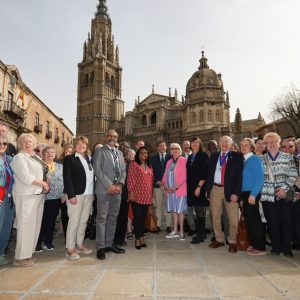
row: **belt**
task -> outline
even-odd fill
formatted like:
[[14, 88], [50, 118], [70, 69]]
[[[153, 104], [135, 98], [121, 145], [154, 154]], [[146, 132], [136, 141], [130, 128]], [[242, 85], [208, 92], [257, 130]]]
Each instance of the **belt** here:
[[224, 185], [219, 185], [221, 184], [214, 183], [214, 185], [220, 187], [224, 187]]

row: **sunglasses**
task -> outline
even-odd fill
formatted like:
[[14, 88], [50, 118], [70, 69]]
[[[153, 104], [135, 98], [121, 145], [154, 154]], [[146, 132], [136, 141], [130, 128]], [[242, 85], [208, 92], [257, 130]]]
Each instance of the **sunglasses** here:
[[0, 145], [3, 146], [7, 146], [9, 144], [6, 142], [0, 142]]

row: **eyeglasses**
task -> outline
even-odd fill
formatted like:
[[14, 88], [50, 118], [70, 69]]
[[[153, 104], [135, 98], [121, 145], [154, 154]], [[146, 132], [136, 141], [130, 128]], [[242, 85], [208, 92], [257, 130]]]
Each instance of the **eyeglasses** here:
[[290, 146], [280, 146], [283, 148], [294, 148], [294, 146], [292, 145], [288, 145]]
[[0, 142], [0, 145], [3, 146], [7, 146], [9, 144], [6, 142]]

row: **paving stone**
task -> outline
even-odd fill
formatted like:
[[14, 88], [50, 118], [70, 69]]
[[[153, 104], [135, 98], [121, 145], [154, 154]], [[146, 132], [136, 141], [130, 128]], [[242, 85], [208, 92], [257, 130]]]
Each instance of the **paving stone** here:
[[246, 268], [242, 267], [240, 268], [217, 269], [209, 271], [209, 278], [213, 283], [218, 293], [219, 294], [225, 296], [253, 296], [262, 297], [275, 296], [279, 296], [280, 294], [271, 284], [253, 270], [250, 268]]
[[157, 241], [156, 243], [156, 247], [157, 251], [192, 251], [191, 244], [186, 241], [169, 240], [165, 239], [164, 241]]
[[156, 255], [156, 266], [158, 269], [167, 268], [174, 268], [178, 269], [182, 268], [185, 269], [189, 269], [200, 268], [200, 266], [198, 262], [193, 253], [188, 252], [181, 253], [183, 252], [158, 252]]
[[[63, 266], [66, 267], [91, 267], [100, 268], [106, 265], [108, 260], [100, 260], [96, 258], [96, 253], [93, 253], [88, 255], [80, 254], [81, 258], [80, 259], [75, 261], [71, 261], [65, 257], [63, 262]], [[110, 254], [106, 256], [108, 257]]]
[[18, 294], [7, 294], [3, 293], [5, 294], [0, 294], [0, 300], [15, 300], [17, 299], [22, 295]]
[[25, 291], [29, 290], [32, 286], [38, 282], [42, 276], [46, 274], [49, 270], [49, 268], [39, 267], [15, 267], [11, 266], [11, 267], [6, 269], [5, 271], [0, 273], [0, 291], [14, 291], [12, 292], [21, 291]]
[[131, 268], [138, 267], [138, 268], [143, 267], [143, 268], [148, 267], [153, 267], [154, 263], [153, 259], [153, 255], [152, 251], [148, 252], [143, 252], [144, 249], [140, 250], [136, 250], [134, 251], [128, 251], [124, 254], [116, 255], [114, 255], [109, 264], [110, 267], [127, 267]]
[[299, 268], [296, 270], [278, 270], [275, 272], [263, 272], [265, 277], [273, 283], [276, 287], [284, 292], [288, 296], [298, 296], [300, 300], [300, 270]]
[[218, 298], [214, 297], [192, 297], [194, 298], [186, 297], [157, 297], [157, 300], [218, 300], [221, 298], [217, 297]]
[[29, 295], [23, 299], [28, 300], [57, 300], [83, 300], [87, 299], [87, 294], [86, 296], [68, 295], [47, 294], [46, 294], [36, 294], [32, 295]]
[[75, 267], [62, 267], [57, 270], [48, 277], [34, 289], [39, 292], [46, 290], [49, 290], [49, 293], [54, 292], [67, 292], [71, 293], [86, 292], [90, 291], [92, 287], [95, 282], [95, 279], [97, 274], [97, 270], [93, 268]]
[[202, 272], [198, 270], [186, 270], [178, 269], [176, 270], [161, 270], [157, 271], [156, 276], [156, 283], [157, 285], [156, 292], [158, 296], [186, 297], [205, 296], [209, 297], [214, 296], [214, 292], [212, 287], [207, 278], [203, 276]]
[[123, 295], [95, 295], [90, 299], [95, 300], [142, 300], [151, 300], [154, 298], [150, 297], [139, 296]]
[[153, 276], [153, 271], [149, 269], [110, 269], [105, 271], [104, 275], [99, 284], [96, 288], [95, 294], [102, 294], [106, 295], [110, 294], [117, 295], [147, 296], [152, 296]]

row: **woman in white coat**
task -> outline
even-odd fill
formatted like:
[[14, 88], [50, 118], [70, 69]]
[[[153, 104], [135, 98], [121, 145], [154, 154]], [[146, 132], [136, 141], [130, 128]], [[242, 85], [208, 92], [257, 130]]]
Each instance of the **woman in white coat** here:
[[30, 266], [34, 264], [34, 260], [31, 255], [35, 252], [36, 245], [39, 235], [43, 212], [45, 195], [49, 190], [49, 185], [46, 178], [47, 167], [43, 161], [34, 152], [37, 142], [33, 135], [24, 133], [19, 137], [18, 141], [19, 153], [12, 159], [11, 166], [14, 172], [14, 176], [15, 182], [13, 188], [13, 196], [15, 203], [16, 211], [17, 238], [14, 264], [20, 266]]

